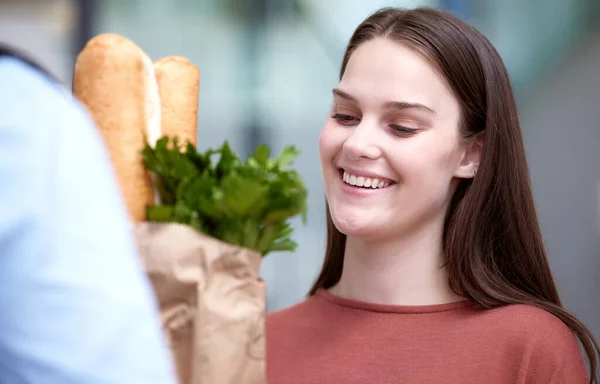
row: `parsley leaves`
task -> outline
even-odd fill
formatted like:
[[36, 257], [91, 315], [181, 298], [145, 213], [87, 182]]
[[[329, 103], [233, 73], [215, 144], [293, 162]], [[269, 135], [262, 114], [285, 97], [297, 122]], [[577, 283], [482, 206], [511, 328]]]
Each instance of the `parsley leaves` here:
[[153, 148], [147, 144], [142, 152], [144, 163], [147, 169], [153, 173], [156, 187], [162, 204], [147, 206], [147, 220], [158, 222], [176, 222], [189, 225], [206, 234], [226, 242], [254, 250], [264, 256], [273, 251], [294, 251], [298, 245], [291, 237], [293, 231], [289, 219], [300, 214], [306, 224], [307, 208], [306, 203], [307, 191], [298, 173], [289, 168], [300, 153], [294, 146], [287, 146], [276, 158], [270, 158], [270, 148], [262, 144], [244, 163], [234, 154], [227, 142], [217, 149], [210, 149], [200, 154], [192, 144], [181, 146], [177, 137], [170, 139], [164, 135]]

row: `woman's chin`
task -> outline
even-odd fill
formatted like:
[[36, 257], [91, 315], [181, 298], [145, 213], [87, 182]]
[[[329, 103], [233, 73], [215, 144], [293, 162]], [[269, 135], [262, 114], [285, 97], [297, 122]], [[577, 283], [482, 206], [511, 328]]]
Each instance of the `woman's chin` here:
[[336, 228], [343, 234], [350, 237], [367, 239], [375, 237], [381, 228], [368, 217], [361, 216], [339, 215], [332, 215], [332, 220]]

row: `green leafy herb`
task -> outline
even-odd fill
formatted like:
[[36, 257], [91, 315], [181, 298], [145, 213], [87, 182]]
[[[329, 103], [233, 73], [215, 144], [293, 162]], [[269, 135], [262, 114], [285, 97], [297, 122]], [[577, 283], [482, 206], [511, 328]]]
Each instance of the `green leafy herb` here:
[[176, 222], [186, 224], [202, 232], [226, 242], [252, 249], [263, 255], [276, 251], [294, 251], [298, 245], [291, 238], [293, 231], [288, 219], [300, 215], [305, 224], [307, 213], [307, 191], [298, 173], [289, 168], [300, 152], [292, 146], [287, 147], [276, 157], [272, 159], [269, 147], [262, 145], [244, 162], [237, 157], [226, 141], [219, 149], [210, 149], [200, 154], [192, 144], [181, 146], [177, 137], [171, 139], [165, 136], [160, 139], [154, 148], [147, 145], [142, 152], [146, 168], [153, 173], [155, 185], [161, 200], [161, 205], [152, 205], [147, 208], [147, 220], [158, 222]]

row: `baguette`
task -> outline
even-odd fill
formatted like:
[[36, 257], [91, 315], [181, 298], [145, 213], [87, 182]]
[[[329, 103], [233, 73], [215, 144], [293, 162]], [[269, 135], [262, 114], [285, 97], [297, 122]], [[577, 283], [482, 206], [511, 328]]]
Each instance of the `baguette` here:
[[152, 60], [133, 42], [119, 35], [113, 34], [101, 34], [91, 39], [77, 57], [74, 68], [73, 81], [73, 94], [88, 108], [96, 123], [107, 146], [130, 217], [133, 222], [145, 221], [146, 214], [146, 206], [157, 201], [150, 174], [145, 169], [141, 152], [147, 142], [153, 146], [161, 135], [161, 102]]
[[186, 58], [181, 56], [169, 56], [158, 60], [154, 63], [162, 106], [162, 134], [171, 137], [177, 136], [182, 144], [189, 142], [195, 147], [197, 143], [198, 107], [199, 102], [200, 70]]

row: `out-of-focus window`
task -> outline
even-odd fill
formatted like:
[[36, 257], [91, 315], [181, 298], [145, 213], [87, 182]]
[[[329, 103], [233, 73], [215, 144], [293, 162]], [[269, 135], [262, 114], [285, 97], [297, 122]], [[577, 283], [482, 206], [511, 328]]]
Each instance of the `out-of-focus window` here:
[[72, 41], [76, 23], [76, 5], [74, 1], [68, 0], [21, 0], [17, 1], [0, 1], [0, 42], [8, 43], [26, 51], [46, 67], [62, 81], [69, 84], [71, 76], [73, 60]]

